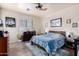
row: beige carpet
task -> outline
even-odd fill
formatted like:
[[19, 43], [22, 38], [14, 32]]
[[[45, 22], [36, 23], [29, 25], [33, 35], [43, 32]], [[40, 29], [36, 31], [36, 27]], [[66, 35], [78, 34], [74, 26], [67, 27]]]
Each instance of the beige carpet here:
[[25, 45], [23, 42], [17, 42], [15, 43], [11, 43], [9, 44], [8, 53], [9, 56], [33, 56], [31, 52], [30, 50], [29, 52], [29, 50]]
[[[16, 43], [11, 43], [9, 44], [8, 53], [9, 56], [33, 56], [35, 55], [31, 53], [34, 51], [32, 51], [28, 48], [24, 42], [14, 42]], [[70, 56], [73, 56], [74, 54], [72, 49], [64, 48], [66, 50], [70, 52]], [[27, 41], [27, 43], [28, 43], [28, 42]]]

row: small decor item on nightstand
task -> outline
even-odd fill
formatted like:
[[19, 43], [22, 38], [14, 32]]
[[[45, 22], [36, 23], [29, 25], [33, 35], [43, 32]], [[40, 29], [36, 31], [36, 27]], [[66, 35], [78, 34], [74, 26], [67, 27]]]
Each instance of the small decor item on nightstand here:
[[8, 31], [4, 31], [4, 37], [9, 37], [9, 35]]

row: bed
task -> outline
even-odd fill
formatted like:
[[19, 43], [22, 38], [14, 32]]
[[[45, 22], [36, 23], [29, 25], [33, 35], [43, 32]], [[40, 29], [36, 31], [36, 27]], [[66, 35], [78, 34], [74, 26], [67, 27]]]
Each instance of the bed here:
[[48, 54], [48, 55], [52, 55], [56, 54], [57, 49], [61, 48], [64, 44], [65, 42], [65, 32], [61, 31], [57, 32], [59, 31], [49, 31], [49, 33], [42, 35], [37, 35], [32, 37], [31, 42], [32, 46], [34, 44], [38, 45], [44, 49]]

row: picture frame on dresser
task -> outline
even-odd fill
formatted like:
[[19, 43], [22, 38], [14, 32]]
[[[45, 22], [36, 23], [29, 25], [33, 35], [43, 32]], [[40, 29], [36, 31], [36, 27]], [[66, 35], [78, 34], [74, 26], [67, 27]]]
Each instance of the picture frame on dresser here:
[[0, 19], [0, 27], [3, 27], [3, 21], [4, 20]]
[[62, 18], [58, 18], [50, 20], [50, 27], [62, 27]]

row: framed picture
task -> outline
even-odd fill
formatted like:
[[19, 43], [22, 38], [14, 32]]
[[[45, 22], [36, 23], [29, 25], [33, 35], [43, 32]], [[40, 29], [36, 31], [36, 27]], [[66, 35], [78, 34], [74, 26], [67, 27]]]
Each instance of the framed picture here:
[[79, 27], [78, 26], [78, 23], [72, 23], [72, 27], [75, 28]]
[[3, 25], [3, 22], [1, 18], [0, 20], [0, 27], [4, 26]]
[[66, 22], [68, 24], [72, 23], [71, 22], [71, 19], [67, 19]]
[[6, 27], [16, 27], [16, 22], [15, 18], [11, 17], [6, 17], [5, 19], [5, 23]]
[[50, 26], [53, 27], [61, 27], [62, 25], [62, 18], [56, 18], [58, 19], [54, 19], [50, 20]]

